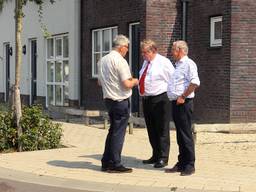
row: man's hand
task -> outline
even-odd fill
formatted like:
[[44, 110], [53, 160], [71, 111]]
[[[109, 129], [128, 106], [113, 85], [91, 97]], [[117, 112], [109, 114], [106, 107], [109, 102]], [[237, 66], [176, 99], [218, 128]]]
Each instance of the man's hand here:
[[191, 93], [195, 91], [195, 90], [198, 86], [198, 85], [190, 83], [190, 84], [183, 94], [177, 98], [177, 100], [176, 104], [179, 105], [184, 104], [185, 102], [186, 97], [191, 94]]
[[132, 89], [134, 86], [138, 85], [139, 81], [137, 78], [131, 78], [129, 79], [128, 79], [124, 81], [123, 82], [124, 87], [128, 89]]
[[134, 86], [137, 86], [139, 84], [139, 80], [137, 78], [133, 78], [134, 84]]
[[177, 100], [176, 104], [179, 105], [186, 103], [185, 102], [185, 98], [183, 96], [179, 96], [177, 99]]

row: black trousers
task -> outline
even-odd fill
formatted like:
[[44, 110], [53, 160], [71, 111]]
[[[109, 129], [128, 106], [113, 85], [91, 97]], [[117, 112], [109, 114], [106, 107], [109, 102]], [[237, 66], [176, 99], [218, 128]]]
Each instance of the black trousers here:
[[152, 157], [156, 160], [163, 160], [168, 162], [169, 157], [170, 145], [170, 136], [169, 125], [171, 117], [171, 103], [168, 98], [166, 93], [161, 94], [156, 96], [153, 96], [143, 97], [143, 109], [145, 121], [146, 123], [149, 140], [152, 148]]
[[120, 102], [109, 99], [105, 99], [105, 104], [108, 111], [110, 122], [110, 126], [108, 134], [105, 143], [105, 148], [102, 159], [102, 166], [120, 166], [121, 164], [121, 154], [123, 146], [126, 130], [128, 124], [129, 114], [129, 101], [128, 99], [121, 101]]
[[184, 104], [180, 105], [176, 105], [176, 101], [172, 101], [173, 118], [176, 128], [177, 144], [178, 142], [179, 150], [178, 161], [179, 165], [185, 168], [188, 167], [194, 167], [195, 159], [195, 149], [193, 137], [192, 132], [192, 123], [193, 103], [193, 99], [186, 99]]

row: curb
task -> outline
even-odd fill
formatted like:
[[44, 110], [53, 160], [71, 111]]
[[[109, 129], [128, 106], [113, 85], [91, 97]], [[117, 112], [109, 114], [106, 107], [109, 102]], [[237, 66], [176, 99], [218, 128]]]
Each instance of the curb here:
[[220, 133], [224, 133], [241, 134], [255, 134], [256, 132], [256, 123], [238, 123], [236, 124], [195, 124], [194, 123], [196, 132], [207, 132]]
[[[203, 190], [193, 189], [185, 188], [187, 189], [182, 189], [175, 187], [167, 188], [169, 187], [154, 187], [136, 186], [115, 184], [111, 184], [96, 182], [92, 182], [70, 179], [63, 178], [48, 176], [40, 175], [18, 171], [0, 167], [0, 181], [1, 183], [1, 178], [4, 179], [26, 183], [36, 184], [41, 185], [53, 187], [58, 187], [67, 189], [71, 189], [94, 192], [132, 192], [130, 191], [139, 192], [160, 192], [158, 191], [165, 192], [220, 192], [220, 191], [210, 190]], [[222, 192], [236, 192], [234, 191], [221, 191]]]

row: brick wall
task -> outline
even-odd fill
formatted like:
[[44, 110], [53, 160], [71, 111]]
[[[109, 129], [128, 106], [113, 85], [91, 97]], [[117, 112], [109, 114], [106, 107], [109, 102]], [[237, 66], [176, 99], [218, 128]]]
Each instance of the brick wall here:
[[118, 26], [118, 32], [129, 36], [129, 24], [133, 22], [141, 22], [141, 35], [144, 36], [145, 16], [145, 0], [110, 0], [88, 0], [86, 1], [81, 1], [81, 34], [82, 39], [81, 44], [81, 61], [82, 65], [81, 68], [82, 72], [81, 83], [81, 88], [82, 96], [81, 94], [82, 105], [87, 109], [102, 109], [104, 106], [102, 101], [102, 97], [101, 88], [97, 86], [97, 79], [92, 78], [92, 57], [91, 52], [92, 42], [91, 31], [94, 29], [114, 26]]
[[146, 9], [146, 38], [148, 38], [152, 39], [157, 43], [158, 47], [158, 52], [161, 54], [170, 58], [170, 49], [173, 41], [174, 41], [180, 38], [181, 34], [181, 4], [179, 0], [147, 0]]
[[[220, 123], [225, 122], [229, 122], [230, 116], [230, 29], [230, 0], [190, 0], [188, 8], [188, 16], [187, 39], [189, 47], [189, 56], [197, 63], [201, 85], [196, 95], [195, 102], [195, 109], [194, 114], [197, 122], [216, 122]], [[223, 16], [223, 46], [219, 48], [210, 48], [210, 17], [221, 15]]]
[[249, 122], [256, 121], [256, 11], [256, 4], [255, 0], [232, 0], [232, 25], [231, 58], [231, 84], [230, 95], [231, 103], [230, 120], [233, 122]]
[[[256, 16], [255, 11], [256, 7], [255, 0], [190, 0], [188, 4], [187, 31], [187, 40], [189, 47], [189, 55], [197, 64], [201, 81], [201, 85], [196, 94], [194, 115], [197, 122], [212, 123], [247, 122], [256, 120], [256, 68], [254, 67], [256, 59], [256, 39], [255, 34], [256, 30]], [[102, 109], [103, 107], [101, 88], [97, 86], [97, 80], [92, 78], [91, 37], [91, 30], [98, 28], [114, 26], [118, 26], [119, 32], [128, 36], [129, 27], [129, 23], [134, 22], [140, 22], [141, 35], [141, 39], [150, 38], [157, 42], [160, 54], [170, 57], [170, 49], [173, 41], [181, 38], [182, 6], [181, 0], [115, 0], [111, 1], [103, 0], [90, 0], [82, 2], [81, 24], [82, 28], [81, 54], [82, 66], [81, 91], [82, 89], [82, 105], [87, 109]], [[210, 48], [210, 17], [223, 15], [223, 29], [222, 46], [217, 48]]]

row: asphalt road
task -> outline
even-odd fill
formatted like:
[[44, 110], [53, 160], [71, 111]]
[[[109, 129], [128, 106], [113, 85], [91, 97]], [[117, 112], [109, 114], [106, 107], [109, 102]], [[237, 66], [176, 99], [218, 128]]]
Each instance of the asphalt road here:
[[15, 181], [3, 179], [0, 178], [0, 192], [93, 192], [91, 191], [79, 190], [63, 188], [59, 187], [54, 187], [42, 185], [37, 184], [27, 183]]

